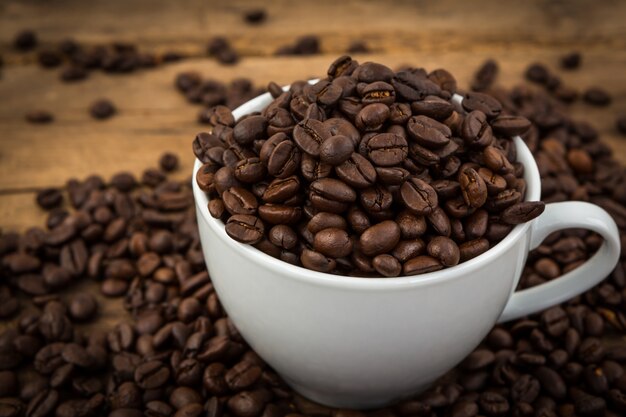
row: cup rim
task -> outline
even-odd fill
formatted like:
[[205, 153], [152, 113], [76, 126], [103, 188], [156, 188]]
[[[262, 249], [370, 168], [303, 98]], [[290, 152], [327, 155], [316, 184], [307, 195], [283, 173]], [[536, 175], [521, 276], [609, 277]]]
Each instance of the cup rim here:
[[[222, 221], [211, 216], [208, 210], [208, 198], [205, 192], [200, 189], [195, 178], [202, 164], [196, 157], [193, 169], [192, 186], [197, 211], [215, 234], [222, 242], [233, 250], [261, 267], [281, 275], [288, 275], [290, 279], [302, 281], [312, 285], [349, 289], [372, 290], [388, 289], [441, 283], [461, 277], [485, 266], [494, 259], [500, 256], [518, 241], [527, 231], [534, 220], [517, 225], [497, 244], [478, 256], [454, 266], [436, 271], [417, 275], [394, 277], [368, 277], [346, 276], [320, 272], [297, 266], [271, 256], [252, 246], [235, 241], [225, 231], [225, 226]], [[524, 164], [524, 175], [527, 185], [525, 201], [538, 201], [540, 196], [540, 176], [536, 162], [531, 152], [519, 136], [514, 136], [513, 141], [516, 147], [518, 160]], [[265, 93], [243, 104], [233, 111], [235, 119], [255, 111], [260, 111], [272, 101], [271, 93]], [[460, 104], [463, 98], [455, 93], [454, 100]]]

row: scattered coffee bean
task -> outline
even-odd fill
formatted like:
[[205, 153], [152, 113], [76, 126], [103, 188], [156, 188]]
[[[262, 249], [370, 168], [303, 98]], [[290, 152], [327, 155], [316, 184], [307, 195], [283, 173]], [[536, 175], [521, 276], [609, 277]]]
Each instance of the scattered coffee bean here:
[[159, 161], [159, 165], [164, 172], [170, 172], [174, 171], [178, 168], [179, 164], [179, 159], [177, 155], [173, 153], [166, 152], [160, 157]]
[[99, 120], [107, 119], [113, 116], [117, 112], [116, 108], [110, 100], [106, 99], [99, 99], [91, 104], [89, 111], [92, 117], [96, 119], [101, 119]]
[[36, 33], [31, 30], [22, 30], [16, 34], [13, 40], [13, 47], [18, 50], [22, 52], [29, 51], [37, 47], [38, 43], [38, 39]]
[[472, 84], [472, 89], [476, 91], [485, 91], [490, 89], [493, 85], [498, 74], [499, 70], [498, 64], [494, 59], [489, 59], [482, 64], [482, 65], [474, 75], [474, 80]]
[[247, 11], [244, 15], [244, 21], [250, 24], [257, 25], [263, 23], [267, 18], [267, 14], [265, 10], [263, 9], [255, 9]]
[[31, 111], [26, 114], [26, 120], [31, 123], [36, 124], [46, 124], [50, 123], [54, 121], [54, 115], [48, 111], [42, 110], [34, 110], [36, 111]]
[[63, 196], [59, 189], [53, 188], [47, 188], [38, 192], [36, 197], [36, 201], [38, 205], [42, 208], [46, 210], [50, 210], [58, 206], [63, 202]]
[[[67, 183], [72, 208], [51, 210], [48, 230], [33, 228], [22, 234], [0, 232], [0, 318], [17, 317], [0, 331], [0, 415], [59, 416], [111, 415], [116, 416], [220, 415], [227, 412], [240, 417], [295, 415], [362, 415], [353, 411], [324, 408], [295, 395], [246, 345], [222, 309], [203, 264], [191, 200], [186, 198], [164, 210], [160, 204], [172, 193], [187, 193], [189, 184], [163, 179], [152, 188], [139, 188], [132, 174], [121, 174], [108, 186], [98, 177]], [[418, 175], [417, 163], [378, 167], [359, 146], [359, 131], [353, 155], [337, 167], [317, 165], [319, 178], [303, 181], [299, 163], [267, 192], [269, 183], [250, 188], [250, 193], [260, 201], [266, 196], [274, 204], [300, 204], [313, 180], [338, 178], [347, 187], [325, 182], [314, 191], [318, 203], [337, 208], [335, 199], [347, 207], [340, 213], [302, 209], [302, 223], [267, 225], [266, 242], [294, 256], [277, 255], [323, 272], [346, 271], [346, 260], [304, 248], [299, 256], [292, 250], [302, 245], [312, 245], [318, 232], [322, 250], [350, 245], [361, 250], [360, 239], [364, 234], [370, 248], [392, 244], [369, 229], [378, 226], [399, 237], [392, 250], [369, 258], [357, 251], [348, 259], [361, 271], [390, 277], [435, 271], [444, 267], [454, 241], [462, 261], [481, 254], [511, 229], [502, 218], [512, 221], [535, 206], [506, 210], [520, 204], [524, 187], [510, 147], [498, 137], [477, 155], [489, 159], [489, 166], [476, 167], [476, 160], [465, 161], [441, 179], [437, 167], [427, 176]], [[375, 413], [403, 417], [415, 415], [485, 416], [619, 416], [625, 411], [626, 380], [623, 367], [626, 353], [615, 337], [625, 331], [626, 319], [622, 311], [623, 261], [605, 282], [570, 301], [524, 319], [498, 325], [453, 373], [424, 393]], [[583, 195], [613, 212], [623, 236], [626, 223], [620, 222], [626, 198], [619, 193], [624, 174], [592, 128], [571, 120], [565, 111], [548, 110], [545, 94], [511, 90], [511, 115], [528, 107], [542, 109], [531, 116], [536, 125], [522, 135], [537, 158], [542, 177], [542, 195], [549, 201], [562, 201]], [[536, 285], [572, 269], [594, 253], [602, 241], [588, 231], [568, 230], [552, 235], [530, 254], [518, 288]], [[109, 333], [73, 324], [93, 318], [96, 302], [89, 292], [75, 292], [67, 298], [60, 291], [88, 279], [98, 280], [107, 295], [124, 296], [123, 307], [135, 321], [122, 321]], [[432, 214], [422, 215], [409, 211], [400, 200], [401, 185], [413, 177], [430, 184], [438, 200]], [[473, 168], [485, 182], [488, 196], [483, 208], [470, 211], [461, 194], [458, 174]], [[406, 161], [419, 153], [421, 159], [439, 149], [410, 149]], [[498, 116], [487, 123], [497, 137], [503, 126]], [[229, 178], [222, 178], [221, 193], [228, 191], [235, 177], [232, 170]], [[442, 213], [450, 222], [450, 236], [435, 234], [443, 230]], [[284, 212], [270, 209], [273, 218], [287, 218]], [[389, 199], [398, 212], [385, 212]], [[355, 163], [340, 176], [339, 166]], [[59, 206], [44, 201], [43, 209]], [[369, 80], [367, 72], [358, 76]]]
[[560, 64], [563, 69], [571, 70], [579, 68], [581, 63], [582, 58], [580, 52], [572, 52], [564, 55], [560, 58]]
[[597, 87], [592, 87], [588, 89], [583, 93], [583, 99], [589, 104], [595, 106], [607, 106], [611, 103], [612, 99], [608, 92], [601, 88]]

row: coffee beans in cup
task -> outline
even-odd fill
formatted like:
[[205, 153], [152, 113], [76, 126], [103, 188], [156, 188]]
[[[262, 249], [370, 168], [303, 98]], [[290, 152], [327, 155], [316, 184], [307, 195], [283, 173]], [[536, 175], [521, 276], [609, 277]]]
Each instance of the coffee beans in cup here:
[[195, 181], [208, 195], [211, 215], [224, 221], [226, 233], [240, 243], [249, 244], [270, 255], [308, 269], [342, 275], [395, 277], [436, 271], [476, 257], [503, 239], [515, 225], [531, 221], [544, 211], [544, 202], [525, 200], [524, 166], [518, 162], [512, 137], [524, 134], [531, 126], [529, 119], [508, 113], [496, 98], [481, 92], [465, 92], [461, 105], [453, 98], [458, 92], [454, 77], [443, 68], [428, 72], [420, 67], [396, 71], [375, 62], [360, 63], [344, 55], [330, 65], [326, 77], [315, 82], [295, 81], [286, 92], [272, 83], [268, 88], [274, 100], [261, 112], [245, 115], [236, 121], [228, 107], [215, 106], [207, 117], [213, 127], [212, 133], [199, 133], [193, 141], [194, 154], [203, 163]]

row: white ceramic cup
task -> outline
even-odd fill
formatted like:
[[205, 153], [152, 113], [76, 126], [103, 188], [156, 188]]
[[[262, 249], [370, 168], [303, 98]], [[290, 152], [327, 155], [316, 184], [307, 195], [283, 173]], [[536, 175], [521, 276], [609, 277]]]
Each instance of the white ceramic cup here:
[[[619, 258], [620, 246], [618, 230], [614, 221], [602, 208], [585, 202], [568, 202], [548, 204], [543, 214], [530, 222], [516, 226], [502, 241], [480, 256], [451, 268], [421, 275], [393, 278], [359, 278], [338, 276], [307, 270], [271, 257], [250, 246], [236, 242], [225, 233], [224, 224], [209, 214], [207, 195], [193, 182], [200, 236], [207, 267], [222, 304], [241, 334], [254, 350], [283, 377], [292, 388], [310, 399], [331, 406], [364, 409], [385, 405], [423, 390], [468, 355], [486, 335], [495, 323], [515, 319], [562, 302], [594, 286], [610, 273]], [[552, 232], [568, 228], [583, 228], [598, 232], [605, 240], [596, 254], [580, 267], [556, 279], [533, 288], [515, 292], [529, 250], [535, 248]], [[532, 154], [520, 138], [515, 137], [518, 160], [524, 164], [527, 185], [526, 200], [532, 201], [540, 199], [540, 176]], [[234, 111], [235, 118], [264, 108], [273, 100], [268, 93], [246, 103]], [[196, 160], [193, 179], [202, 164]]]

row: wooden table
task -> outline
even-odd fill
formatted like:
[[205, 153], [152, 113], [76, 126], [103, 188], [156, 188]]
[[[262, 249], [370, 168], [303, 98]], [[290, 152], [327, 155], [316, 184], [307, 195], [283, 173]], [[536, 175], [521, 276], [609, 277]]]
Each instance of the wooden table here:
[[[32, 225], [42, 225], [46, 214], [34, 204], [36, 190], [50, 186], [63, 186], [69, 177], [83, 178], [94, 171], [106, 178], [123, 169], [139, 174], [145, 167], [155, 166], [160, 153], [169, 149], [181, 156], [182, 168], [178, 175], [182, 178], [190, 175], [192, 163], [191, 140], [202, 127], [195, 122], [198, 108], [188, 104], [172, 85], [177, 72], [196, 69], [206, 76], [227, 82], [235, 77], [251, 77], [259, 86], [271, 81], [282, 83], [324, 74], [330, 62], [354, 40], [364, 40], [374, 53], [354, 56], [359, 60], [375, 60], [393, 67], [406, 63], [432, 69], [443, 67], [453, 71], [461, 86], [467, 86], [475, 70], [486, 58], [496, 58], [500, 64], [499, 83], [508, 87], [519, 82], [528, 63], [539, 60], [557, 71], [558, 56], [575, 49], [584, 53], [581, 71], [559, 72], [567, 84], [581, 90], [596, 84], [614, 93], [612, 106], [601, 109], [576, 102], [571, 110], [599, 129], [620, 160], [626, 163], [626, 139], [616, 134], [615, 117], [626, 112], [626, 3], [607, 0], [558, 2], [543, 0], [516, 2], [455, 2], [450, 0], [424, 1], [319, 0], [312, 2], [275, 1], [266, 4], [244, 0], [217, 1], [121, 0], [92, 1], [60, 0], [49, 2], [31, 0], [3, 0], [0, 4], [0, 52], [5, 62], [0, 81], [0, 229], [21, 231]], [[28, 27], [36, 31], [44, 47], [69, 37], [86, 44], [126, 41], [136, 43], [142, 51], [178, 50], [190, 55], [190, 59], [127, 75], [111, 75], [96, 71], [85, 81], [65, 85], [58, 80], [58, 70], [44, 70], [35, 63], [35, 53], [17, 54], [10, 45], [15, 32]], [[243, 57], [237, 66], [224, 66], [204, 56], [207, 41], [215, 35], [226, 35]], [[322, 54], [308, 57], [273, 57], [274, 50], [307, 33], [320, 35]], [[108, 121], [93, 121], [86, 108], [99, 97], [109, 97], [119, 108], [119, 114]], [[24, 118], [25, 112], [38, 108], [51, 110], [57, 119], [50, 125], [29, 125]], [[261, 4], [268, 11], [268, 20], [260, 26], [245, 25], [241, 13]], [[114, 318], [118, 307], [107, 304], [103, 315]]]

